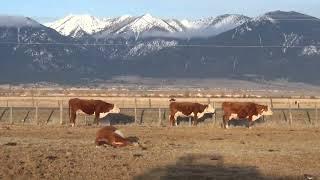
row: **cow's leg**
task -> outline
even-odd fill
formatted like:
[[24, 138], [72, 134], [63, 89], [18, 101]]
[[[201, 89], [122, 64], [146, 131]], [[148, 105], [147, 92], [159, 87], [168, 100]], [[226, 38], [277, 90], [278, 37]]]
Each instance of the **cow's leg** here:
[[175, 116], [175, 112], [171, 112], [170, 115], [169, 122], [169, 126], [174, 126], [176, 121]]
[[75, 125], [76, 113], [74, 110], [71, 110], [70, 115], [70, 122], [72, 127], [76, 126]]
[[99, 122], [100, 113], [97, 113], [95, 112], [94, 124], [97, 124], [98, 126]]
[[231, 115], [225, 114], [223, 116], [223, 127], [226, 129], [228, 129], [228, 123], [230, 116]]
[[249, 116], [248, 121], [248, 126], [247, 126], [250, 130], [251, 128], [251, 127], [253, 124], [253, 117], [251, 116]]
[[193, 124], [195, 126], [197, 126], [198, 120], [197, 113], [193, 113], [195, 114]]

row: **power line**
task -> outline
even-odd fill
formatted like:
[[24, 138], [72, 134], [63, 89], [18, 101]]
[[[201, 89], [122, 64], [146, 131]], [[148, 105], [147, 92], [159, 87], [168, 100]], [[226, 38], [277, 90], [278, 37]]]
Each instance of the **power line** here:
[[[271, 45], [224, 45], [206, 44], [176, 44], [178, 45], [173, 45], [170, 47], [195, 47], [222, 48], [304, 48], [310, 46], [318, 48], [320, 48], [320, 45], [312, 45], [300, 46], [302, 45], [295, 46], [291, 46]], [[0, 44], [9, 45], [56, 45], [75, 46], [122, 46], [133, 47], [137, 45], [135, 44], [113, 43], [57, 43], [59, 42], [50, 43], [30, 42], [31, 43], [25, 42], [0, 42]]]

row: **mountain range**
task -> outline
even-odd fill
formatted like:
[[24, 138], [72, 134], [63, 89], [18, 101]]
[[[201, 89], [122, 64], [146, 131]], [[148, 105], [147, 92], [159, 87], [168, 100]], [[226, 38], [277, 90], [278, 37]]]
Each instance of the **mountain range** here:
[[214, 17], [210, 17], [192, 21], [188, 20], [168, 19], [161, 19], [153, 16], [147, 13], [141, 16], [133, 17], [135, 16], [125, 15], [114, 18], [101, 18], [103, 19], [88, 15], [69, 15], [57, 21], [45, 24], [46, 26], [54, 29], [63, 35], [79, 38], [87, 34], [91, 35], [96, 38], [123, 37], [128, 37], [126, 38], [134, 37], [138, 38], [140, 36], [144, 37], [151, 36], [162, 36], [188, 38], [196, 36], [212, 36], [231, 29], [241, 24], [250, 19], [251, 18], [241, 15], [231, 14], [227, 14], [213, 18]]
[[269, 80], [282, 80], [315, 84], [320, 84], [318, 68], [320, 64], [320, 19], [296, 12], [272, 11], [259, 16], [251, 18], [243, 15], [235, 15], [229, 14], [197, 20], [160, 19], [149, 14], [135, 17], [129, 15], [113, 18], [99, 18], [88, 15], [70, 15], [51, 23], [41, 24], [27, 17], [11, 16], [0, 16], [0, 50], [1, 56], [0, 83], [25, 83], [43, 81], [48, 81], [62, 83], [80, 83], [108, 79], [115, 76], [132, 75], [139, 75], [144, 77], [183, 78], [220, 78], [241, 79], [258, 81]]

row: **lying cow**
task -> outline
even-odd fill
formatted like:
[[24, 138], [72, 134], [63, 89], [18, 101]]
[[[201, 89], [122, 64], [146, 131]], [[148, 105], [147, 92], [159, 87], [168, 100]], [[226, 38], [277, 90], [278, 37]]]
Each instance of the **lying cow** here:
[[269, 107], [265, 105], [260, 105], [255, 103], [249, 102], [223, 102], [222, 105], [222, 109], [224, 113], [223, 116], [223, 122], [224, 128], [228, 128], [228, 121], [232, 119], [249, 119], [248, 128], [250, 128], [254, 121], [258, 119], [264, 115], [272, 115], [272, 110], [267, 108]]
[[206, 114], [211, 114], [215, 113], [215, 109], [209, 104], [208, 105], [204, 105], [199, 103], [185, 102], [175, 102], [174, 98], [169, 101], [171, 102], [169, 106], [170, 110], [170, 117], [169, 122], [170, 126], [178, 125], [177, 124], [177, 119], [179, 116], [182, 117], [194, 117], [193, 120], [193, 125], [197, 125], [198, 118], [200, 118], [204, 116]]
[[96, 146], [107, 145], [109, 145], [115, 147], [123, 147], [129, 145], [133, 145], [135, 146], [140, 145], [137, 141], [137, 139], [135, 138], [125, 138], [122, 132], [113, 126], [105, 126], [97, 131], [96, 136], [95, 142]]
[[99, 117], [100, 118], [102, 118], [106, 116], [110, 113], [118, 113], [121, 111], [120, 110], [115, 104], [111, 104], [103, 101], [101, 100], [86, 100], [75, 98], [69, 100], [69, 113], [70, 123], [72, 124], [72, 128], [75, 124], [76, 115], [77, 111], [81, 111], [89, 115], [95, 115], [95, 117], [94, 122], [98, 124]]

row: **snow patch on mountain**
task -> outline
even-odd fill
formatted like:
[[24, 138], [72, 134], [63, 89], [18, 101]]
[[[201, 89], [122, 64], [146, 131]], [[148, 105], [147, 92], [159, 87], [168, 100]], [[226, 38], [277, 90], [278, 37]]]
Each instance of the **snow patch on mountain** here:
[[304, 47], [301, 54], [304, 56], [313, 56], [320, 55], [320, 48], [316, 48], [318, 47], [312, 45]]
[[140, 43], [136, 45], [129, 51], [128, 56], [143, 56], [153, 52], [155, 52], [168, 47], [173, 47], [177, 45], [179, 43], [176, 41], [171, 41], [159, 40], [155, 40], [150, 42], [144, 43]]
[[285, 48], [282, 48], [283, 53], [287, 53], [286, 52], [289, 47], [294, 47], [295, 45], [299, 45], [302, 41], [303, 40], [303, 36], [299, 36], [299, 35], [294, 33], [286, 34], [285, 33], [283, 34], [284, 40], [282, 46]]

